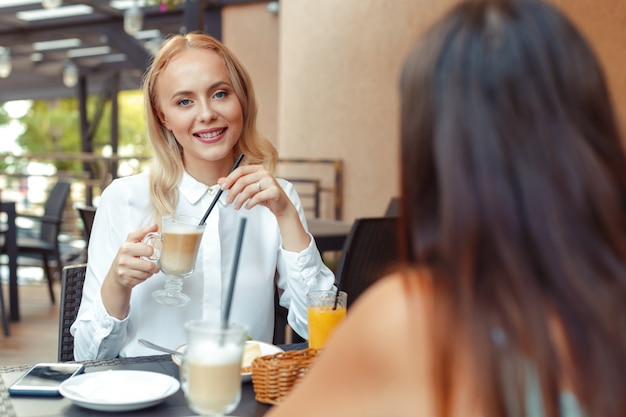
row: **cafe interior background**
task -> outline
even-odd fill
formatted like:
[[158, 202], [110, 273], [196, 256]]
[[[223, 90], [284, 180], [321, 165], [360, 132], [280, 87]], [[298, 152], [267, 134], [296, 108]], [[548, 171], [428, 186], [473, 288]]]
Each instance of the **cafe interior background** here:
[[[356, 218], [382, 216], [389, 201], [399, 191], [398, 152], [399, 136], [398, 75], [403, 59], [424, 30], [458, 0], [284, 0], [278, 1], [204, 0], [217, 8], [221, 24], [221, 39], [240, 59], [251, 74], [259, 103], [258, 127], [277, 147], [281, 158], [334, 161], [341, 161], [340, 175], [310, 168], [284, 168], [288, 176], [319, 177], [326, 187], [334, 188], [338, 177], [341, 182], [340, 194], [325, 199], [319, 216], [351, 222]], [[626, 129], [626, 5], [623, 0], [551, 0], [576, 22], [591, 42], [604, 66], [621, 125]], [[5, 158], [20, 152], [13, 147], [9, 125], [0, 126], [0, 150]], [[11, 73], [0, 79], [0, 104], [15, 109], [18, 97], [13, 94], [8, 101], [3, 91], [11, 85]], [[65, 0], [63, 6], [104, 2], [109, 0]], [[0, 180], [6, 182], [12, 167], [4, 165]], [[43, 191], [30, 197], [35, 202], [44, 199]], [[11, 5], [15, 0], [2, 0], [0, 10]], [[76, 95], [76, 89], [66, 88], [65, 96]], [[0, 48], [4, 37], [0, 30]]]

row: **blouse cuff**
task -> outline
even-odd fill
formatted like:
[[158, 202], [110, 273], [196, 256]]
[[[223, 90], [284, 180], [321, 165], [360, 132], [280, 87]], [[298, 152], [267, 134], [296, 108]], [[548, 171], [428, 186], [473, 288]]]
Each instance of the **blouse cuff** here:
[[289, 275], [291, 277], [300, 277], [306, 283], [318, 276], [320, 268], [323, 264], [321, 257], [312, 235], [309, 232], [310, 240], [309, 246], [300, 252], [294, 252], [286, 250], [281, 247], [282, 255], [290, 269], [295, 268]]
[[124, 330], [125, 330], [130, 314], [122, 320], [115, 318], [109, 314], [103, 304], [101, 296], [96, 298], [94, 305], [94, 314], [95, 322], [100, 324], [100, 336], [103, 338], [113, 335], [118, 334]]

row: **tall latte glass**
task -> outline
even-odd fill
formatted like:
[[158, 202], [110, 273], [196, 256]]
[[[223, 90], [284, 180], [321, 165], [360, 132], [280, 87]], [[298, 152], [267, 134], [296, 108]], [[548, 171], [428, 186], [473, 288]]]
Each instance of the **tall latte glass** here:
[[199, 247], [206, 224], [199, 225], [200, 219], [194, 217], [174, 214], [162, 216], [162, 231], [147, 234], [143, 241], [155, 248], [154, 255], [150, 259], [158, 263], [161, 269], [167, 276], [164, 289], [153, 292], [153, 298], [163, 304], [177, 307], [186, 305], [190, 300], [188, 296], [182, 292], [183, 278], [191, 274], [194, 270]]
[[247, 333], [247, 327], [231, 323], [227, 328], [223, 329], [219, 322], [198, 320], [185, 323], [187, 346], [182, 360], [181, 371], [181, 382], [188, 404], [193, 411], [203, 416], [216, 417], [221, 417], [235, 409], [240, 402], [241, 394], [241, 364]]

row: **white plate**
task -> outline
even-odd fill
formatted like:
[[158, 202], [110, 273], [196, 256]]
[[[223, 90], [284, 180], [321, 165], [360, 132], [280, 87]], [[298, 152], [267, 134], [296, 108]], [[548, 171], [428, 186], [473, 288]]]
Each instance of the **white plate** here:
[[155, 372], [127, 370], [109, 370], [99, 372], [85, 373], [71, 378], [63, 382], [60, 387], [60, 392], [62, 396], [69, 399], [79, 406], [97, 411], [132, 411], [156, 405], [175, 393], [179, 390], [180, 384], [178, 380], [167, 375]]
[[[261, 356], [265, 356], [275, 354], [285, 351], [278, 346], [260, 341], [247, 341], [246, 344], [258, 344], [261, 349]], [[242, 380], [245, 381], [249, 381], [251, 378], [251, 372], [241, 372]], [[172, 355], [173, 362], [180, 366], [181, 362], [181, 355]], [[186, 349], [186, 344], [180, 346], [175, 350], [181, 353], [184, 353]]]

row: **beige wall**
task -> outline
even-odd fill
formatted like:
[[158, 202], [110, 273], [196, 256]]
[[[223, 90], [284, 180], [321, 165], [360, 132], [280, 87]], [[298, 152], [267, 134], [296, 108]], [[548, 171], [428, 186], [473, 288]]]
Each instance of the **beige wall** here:
[[233, 6], [224, 8], [222, 15], [223, 25], [223, 41], [236, 55], [249, 72], [254, 86], [259, 108], [258, 127], [260, 131], [278, 147], [277, 121], [278, 101], [278, 72], [279, 16], [268, 13], [266, 3], [256, 3], [258, 4]]
[[[260, 103], [260, 124], [262, 131], [275, 141], [282, 157], [341, 158], [345, 165], [344, 220], [381, 215], [390, 197], [396, 194], [399, 187], [397, 166], [398, 156], [398, 104], [397, 77], [402, 61], [419, 34], [457, 0], [280, 0], [280, 16], [269, 15], [264, 4], [228, 7], [224, 12], [224, 41], [240, 57], [251, 73]], [[620, 118], [626, 130], [626, 26], [626, 3], [622, 0], [553, 0], [582, 27], [604, 64]]]
[[281, 9], [279, 129], [280, 149], [282, 155], [342, 158], [345, 164], [344, 219], [382, 215], [389, 199], [398, 192], [398, 93], [397, 81], [399, 69], [406, 54], [424, 28], [449, 5], [451, 1], [413, 0], [382, 1], [378, 0], [281, 0]]

